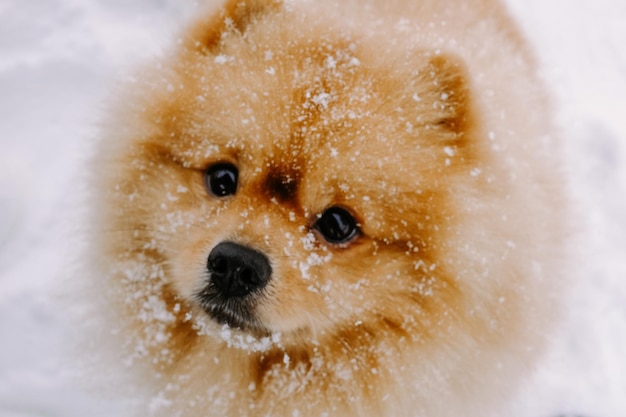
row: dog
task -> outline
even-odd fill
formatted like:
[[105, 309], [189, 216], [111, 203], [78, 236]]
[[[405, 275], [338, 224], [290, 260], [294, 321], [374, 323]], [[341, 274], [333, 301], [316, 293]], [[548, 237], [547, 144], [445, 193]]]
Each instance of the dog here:
[[89, 250], [91, 298], [103, 320], [101, 339], [116, 347], [118, 362], [142, 393], [137, 415], [192, 416], [379, 416], [410, 417], [485, 416], [501, 412], [541, 352], [553, 315], [566, 229], [565, 199], [559, 167], [559, 143], [551, 123], [551, 110], [531, 52], [503, 5], [495, 0], [438, 1], [380, 0], [232, 0], [197, 15], [167, 56], [144, 66], [111, 106], [91, 168], [91, 239]]

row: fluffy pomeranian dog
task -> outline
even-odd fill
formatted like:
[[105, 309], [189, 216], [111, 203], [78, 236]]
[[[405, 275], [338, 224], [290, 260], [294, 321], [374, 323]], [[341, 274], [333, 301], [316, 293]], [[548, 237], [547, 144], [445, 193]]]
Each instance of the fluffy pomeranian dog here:
[[148, 396], [139, 415], [188, 416], [371, 416], [404, 417], [486, 416], [505, 404], [541, 349], [547, 324], [551, 321], [551, 291], [558, 278], [564, 219], [556, 142], [551, 133], [550, 112], [530, 54], [502, 5], [494, 0], [318, 0], [312, 1], [232, 0], [198, 17], [165, 59], [143, 68], [112, 108], [94, 164], [93, 262], [99, 270], [91, 282], [106, 318], [105, 336], [118, 346], [135, 384]]

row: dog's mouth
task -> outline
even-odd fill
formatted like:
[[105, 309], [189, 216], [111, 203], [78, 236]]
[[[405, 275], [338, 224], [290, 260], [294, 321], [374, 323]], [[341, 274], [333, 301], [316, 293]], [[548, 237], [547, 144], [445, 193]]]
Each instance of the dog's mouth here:
[[248, 296], [244, 297], [235, 297], [225, 298], [209, 283], [205, 288], [197, 294], [197, 302], [210, 317], [219, 324], [225, 325], [260, 336], [269, 334], [270, 332], [259, 320], [254, 312], [256, 304], [252, 297]]

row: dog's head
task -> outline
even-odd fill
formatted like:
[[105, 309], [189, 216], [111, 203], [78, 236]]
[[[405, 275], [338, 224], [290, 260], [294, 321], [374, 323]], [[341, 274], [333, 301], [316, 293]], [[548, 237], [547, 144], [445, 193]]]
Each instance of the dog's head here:
[[463, 205], [477, 188], [489, 189], [485, 159], [477, 158], [483, 146], [464, 68], [455, 57], [428, 49], [390, 47], [388, 41], [346, 23], [329, 24], [327, 16], [303, 15], [273, 1], [232, 2], [210, 22], [201, 22], [182, 43], [170, 66], [148, 70], [137, 89], [142, 96], [132, 98], [133, 109], [118, 117], [134, 130], [117, 162], [121, 172], [111, 173], [114, 204], [110, 213], [120, 237], [111, 245], [126, 260], [157, 266], [158, 283], [150, 285], [172, 322], [189, 326], [199, 316], [258, 337], [281, 332], [284, 342], [292, 335], [295, 343], [339, 336], [343, 340], [392, 333], [413, 339], [427, 339], [466, 319], [460, 311], [470, 293], [459, 288], [461, 276], [485, 267], [485, 258], [457, 255], [481, 249], [459, 248], [458, 227], [468, 211]]
[[[194, 394], [200, 404], [235, 403], [240, 400], [204, 394], [221, 391], [222, 378], [230, 377], [228, 390], [250, 393], [250, 407], [275, 405], [272, 392], [289, 397], [296, 386], [332, 409], [339, 397], [347, 409], [366, 407], [357, 398], [390, 398], [412, 415], [414, 404], [423, 404], [423, 415], [459, 415], [465, 408], [448, 408], [448, 400], [478, 404], [495, 394], [478, 386], [504, 387], [505, 371], [529, 356], [538, 335], [533, 330], [544, 310], [546, 276], [554, 274], [549, 247], [560, 238], [560, 223], [546, 201], [557, 201], [554, 176], [547, 173], [549, 141], [545, 135], [543, 107], [530, 111], [539, 90], [516, 52], [499, 51], [491, 55], [476, 46], [499, 30], [492, 20], [480, 25], [485, 10], [445, 8], [440, 2], [406, 3], [414, 15], [426, 16], [410, 30], [404, 30], [403, 8], [386, 21], [371, 10], [387, 8], [386, 2], [367, 2], [368, 7], [350, 7], [354, 17], [336, 10], [354, 2], [315, 2], [282, 2], [271, 0], [231, 0], [211, 19], [199, 21], [177, 45], [175, 53], [141, 73], [120, 106], [97, 163], [98, 190], [104, 190], [97, 223], [109, 291], [120, 305], [106, 307], [119, 312], [132, 328], [119, 332], [135, 356], [141, 356]], [[512, 85], [507, 70], [491, 68], [490, 57], [520, 76], [520, 85]], [[428, 26], [443, 8], [451, 25]], [[406, 42], [412, 30], [429, 27]], [[358, 382], [344, 390], [346, 379]], [[231, 409], [221, 415], [244, 415]]]

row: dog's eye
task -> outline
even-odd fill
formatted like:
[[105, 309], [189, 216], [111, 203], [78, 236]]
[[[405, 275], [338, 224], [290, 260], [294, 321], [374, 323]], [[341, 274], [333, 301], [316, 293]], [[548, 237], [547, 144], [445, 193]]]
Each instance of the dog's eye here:
[[237, 190], [238, 174], [238, 170], [233, 164], [221, 163], [212, 166], [206, 171], [205, 178], [207, 188], [214, 196], [223, 197], [235, 194]]
[[330, 207], [322, 214], [316, 222], [314, 227], [319, 231], [328, 242], [333, 243], [345, 243], [353, 239], [357, 234], [359, 229], [356, 219], [346, 210], [340, 207]]

